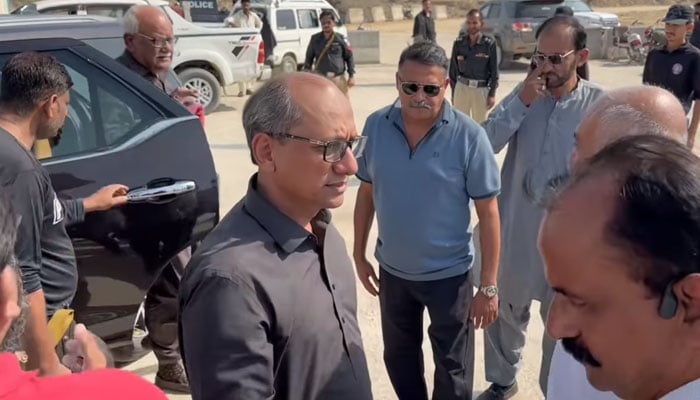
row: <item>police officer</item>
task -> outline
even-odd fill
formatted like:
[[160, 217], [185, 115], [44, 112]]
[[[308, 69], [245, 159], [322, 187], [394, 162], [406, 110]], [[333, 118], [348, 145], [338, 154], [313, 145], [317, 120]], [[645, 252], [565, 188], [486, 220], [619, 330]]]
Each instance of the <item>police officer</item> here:
[[688, 43], [686, 37], [694, 28], [694, 13], [691, 7], [677, 4], [670, 7], [664, 19], [667, 44], [663, 49], [653, 50], [648, 54], [643, 74], [643, 83], [662, 87], [673, 93], [682, 103], [687, 114], [690, 110], [692, 103], [696, 103], [688, 130], [687, 145], [692, 149], [694, 145], [696, 134], [700, 120], [700, 106], [697, 105], [697, 101], [700, 97], [700, 50]]
[[479, 10], [473, 9], [468, 12], [466, 22], [467, 31], [454, 42], [449, 75], [452, 88], [452, 96], [454, 107], [468, 115], [479, 124], [485, 121], [487, 112], [495, 103], [495, 93], [498, 86], [499, 73], [495, 39], [482, 33], [483, 20]]
[[[347, 95], [348, 89], [355, 85], [354, 75], [355, 73], [353, 55], [348, 43], [342, 35], [334, 31], [336, 21], [333, 12], [327, 10], [320, 13], [320, 19], [322, 27], [322, 31], [312, 36], [307, 49], [304, 67], [305, 70], [312, 71], [323, 75], [332, 80], [341, 91]], [[349, 77], [345, 78], [346, 69]]]

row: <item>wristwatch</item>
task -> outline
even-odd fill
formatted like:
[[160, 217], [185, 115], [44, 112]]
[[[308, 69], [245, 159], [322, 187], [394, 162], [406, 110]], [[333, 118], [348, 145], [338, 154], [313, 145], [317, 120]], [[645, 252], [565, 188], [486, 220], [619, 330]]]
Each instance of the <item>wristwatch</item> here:
[[498, 295], [498, 290], [497, 286], [493, 285], [489, 285], [491, 286], [486, 286], [480, 287], [479, 291], [483, 294], [488, 298], [490, 299]]

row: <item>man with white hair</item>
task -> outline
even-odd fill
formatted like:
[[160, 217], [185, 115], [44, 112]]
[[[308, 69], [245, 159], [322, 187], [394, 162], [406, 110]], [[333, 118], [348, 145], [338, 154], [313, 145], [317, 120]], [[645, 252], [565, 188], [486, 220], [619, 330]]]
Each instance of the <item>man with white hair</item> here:
[[[640, 86], [617, 89], [607, 92], [605, 96], [598, 100], [579, 126], [576, 136], [576, 146], [571, 158], [571, 169], [580, 168], [589, 159], [608, 144], [624, 137], [650, 134], [669, 137], [685, 144], [687, 132], [683, 107], [676, 97], [668, 91], [657, 87]], [[597, 391], [587, 380], [584, 366], [574, 359], [562, 343], [558, 340], [553, 354], [548, 382], [547, 400], [612, 400], [617, 398], [613, 393]]]
[[[176, 40], [170, 20], [160, 7], [139, 5], [130, 8], [124, 16], [125, 35], [124, 33], [125, 51], [117, 60], [186, 106], [194, 103], [197, 90], [175, 87], [165, 78], [170, 70]], [[159, 366], [155, 382], [160, 388], [175, 391], [189, 393], [189, 384], [180, 357], [177, 336], [177, 295], [179, 290], [181, 277], [191, 256], [191, 249], [187, 248], [181, 252], [166, 266], [148, 291], [145, 303], [145, 320], [149, 342], [159, 362]]]

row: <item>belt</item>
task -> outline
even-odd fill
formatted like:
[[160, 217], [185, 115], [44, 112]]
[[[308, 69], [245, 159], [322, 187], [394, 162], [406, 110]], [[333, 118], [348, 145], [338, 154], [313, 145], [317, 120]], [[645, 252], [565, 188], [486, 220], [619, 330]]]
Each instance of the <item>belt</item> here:
[[462, 76], [458, 76], [458, 82], [460, 82], [469, 87], [474, 88], [478, 88], [487, 87], [487, 81], [481, 80], [468, 79]]
[[345, 73], [340, 73], [328, 72], [324, 74], [324, 75], [329, 78], [333, 78], [337, 77], [345, 75], [343, 74]]

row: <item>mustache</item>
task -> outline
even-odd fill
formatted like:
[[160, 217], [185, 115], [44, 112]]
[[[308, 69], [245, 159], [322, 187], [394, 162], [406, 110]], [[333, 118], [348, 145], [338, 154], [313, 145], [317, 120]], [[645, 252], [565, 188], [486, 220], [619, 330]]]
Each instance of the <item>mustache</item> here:
[[424, 101], [419, 101], [417, 102], [412, 102], [410, 103], [410, 107], [414, 108], [418, 108], [431, 109], [432, 107]]
[[562, 344], [566, 352], [567, 352], [575, 359], [579, 362], [585, 365], [589, 365], [593, 367], [600, 368], [602, 365], [590, 352], [588, 349], [583, 346], [578, 344], [575, 338], [562, 338]]

